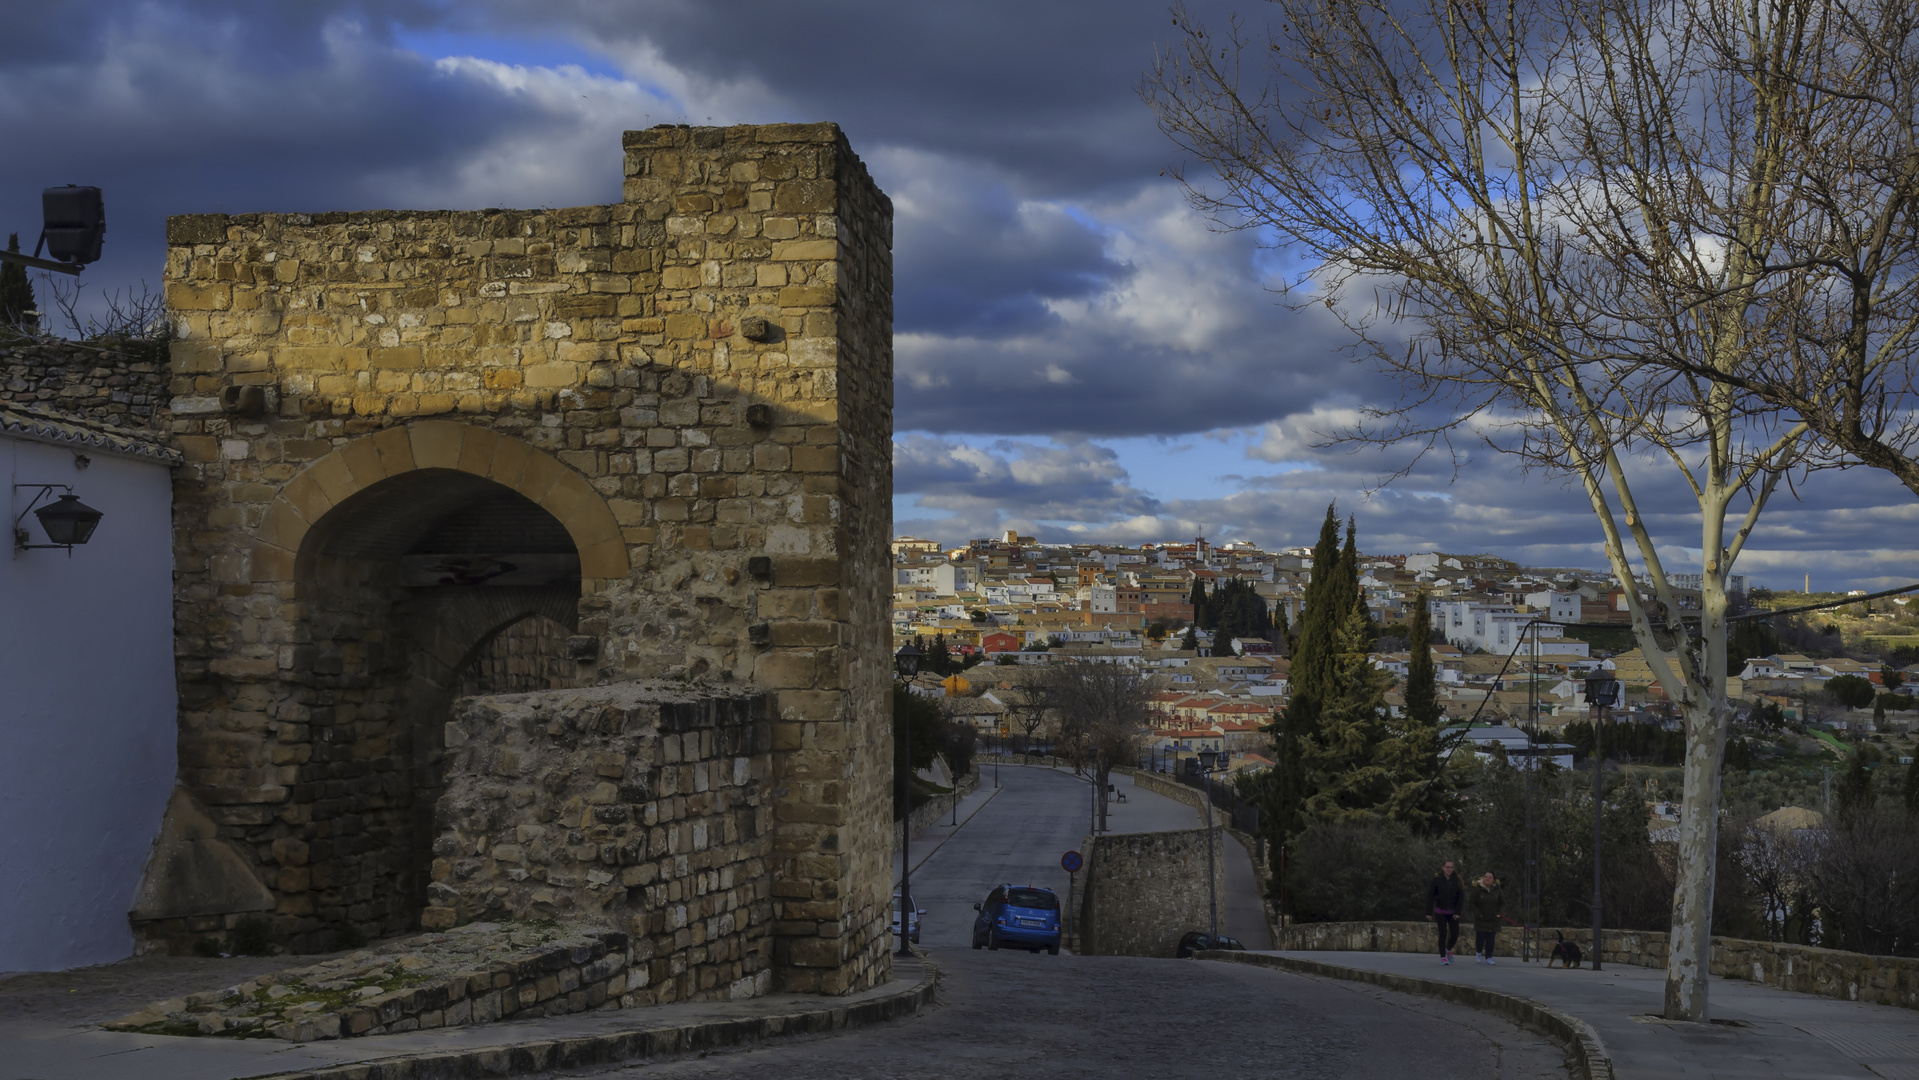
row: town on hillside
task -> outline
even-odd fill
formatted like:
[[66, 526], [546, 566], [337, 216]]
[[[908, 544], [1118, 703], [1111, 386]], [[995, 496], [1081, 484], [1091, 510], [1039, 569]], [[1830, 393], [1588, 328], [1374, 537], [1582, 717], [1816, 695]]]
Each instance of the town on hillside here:
[[[1141, 765], [1166, 772], [1187, 769], [1201, 750], [1227, 754], [1234, 773], [1271, 766], [1271, 723], [1288, 705], [1289, 629], [1297, 627], [1314, 557], [1310, 547], [1269, 551], [1243, 541], [1213, 545], [1205, 539], [1131, 546], [1045, 543], [1010, 532], [950, 548], [934, 540], [902, 535], [893, 542], [893, 647], [916, 641], [929, 658], [911, 685], [954, 717], [970, 719], [987, 753], [1048, 747], [1053, 734], [1045, 717], [1023, 711], [1021, 689], [1049, 664], [1074, 660], [1129, 665], [1148, 681], [1152, 718]], [[1612, 574], [1585, 569], [1528, 567], [1494, 555], [1425, 552], [1359, 557], [1359, 586], [1371, 620], [1373, 665], [1402, 680], [1408, 671], [1408, 606], [1428, 597], [1433, 635], [1432, 656], [1442, 710], [1482, 757], [1532, 755], [1566, 768], [1585, 758], [1594, 737], [1583, 682], [1605, 674], [1622, 684], [1623, 698], [1602, 735], [1608, 760], [1642, 764], [1654, 828], [1672, 819], [1684, 740], [1678, 717], [1633, 638], [1625, 597]], [[1761, 619], [1735, 623], [1727, 691], [1735, 709], [1735, 734], [1727, 749], [1729, 797], [1745, 797], [1759, 814], [1789, 806], [1816, 817], [1831, 803], [1832, 776], [1854, 757], [1909, 765], [1919, 713], [1907, 688], [1919, 681], [1919, 606], [1895, 597], [1852, 603], [1805, 618]], [[1732, 577], [1736, 603], [1752, 611], [1847, 598], [1841, 594], [1772, 593]], [[1680, 606], [1697, 602], [1699, 581], [1675, 575]], [[1404, 705], [1397, 685], [1385, 695], [1389, 710]]]

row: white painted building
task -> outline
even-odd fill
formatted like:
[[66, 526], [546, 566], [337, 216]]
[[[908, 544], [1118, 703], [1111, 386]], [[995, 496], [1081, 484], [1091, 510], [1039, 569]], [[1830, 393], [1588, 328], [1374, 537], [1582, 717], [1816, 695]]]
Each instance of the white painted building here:
[[1544, 590], [1525, 594], [1524, 600], [1528, 607], [1538, 613], [1544, 613], [1552, 622], [1567, 623], [1580, 622], [1582, 598], [1579, 593]]
[[48, 970], [113, 961], [130, 956], [134, 943], [127, 918], [176, 776], [176, 711], [172, 611], [171, 467], [179, 458], [164, 445], [68, 418], [0, 405], [0, 467], [8, 475], [12, 520], [26, 531], [29, 545], [48, 540], [29, 506], [47, 485], [70, 486], [73, 496], [104, 515], [86, 544], [70, 548], [11, 549], [0, 563], [0, 829], [0, 971]]
[[[1472, 646], [1491, 653], [1511, 653], [1524, 637], [1528, 640], [1526, 648], [1530, 652], [1532, 635], [1527, 625], [1543, 617], [1544, 612], [1520, 612], [1512, 605], [1479, 603], [1470, 601], [1435, 600], [1431, 602], [1433, 625], [1440, 630], [1448, 643], [1462, 647]], [[1567, 657], [1586, 657], [1589, 653], [1587, 643], [1564, 637], [1563, 628], [1543, 621], [1537, 628], [1538, 652], [1563, 660]]]
[[971, 589], [975, 582], [972, 569], [948, 562], [910, 567], [899, 567], [895, 569], [895, 587], [913, 587], [930, 589], [935, 595], [948, 596]]

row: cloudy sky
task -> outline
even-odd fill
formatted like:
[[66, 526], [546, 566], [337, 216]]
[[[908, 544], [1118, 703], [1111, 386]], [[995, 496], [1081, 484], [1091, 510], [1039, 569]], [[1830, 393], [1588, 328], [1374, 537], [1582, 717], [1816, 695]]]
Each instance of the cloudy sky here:
[[[1207, 227], [1162, 172], [1177, 163], [1135, 89], [1173, 29], [1163, 0], [1101, 0], [1097, 3], [731, 0], [272, 0], [47, 0], [8, 5], [0, 53], [0, 230], [37, 231], [39, 188], [64, 182], [101, 185], [110, 211], [107, 257], [89, 273], [82, 305], [159, 282], [164, 215], [182, 212], [579, 205], [619, 198], [619, 132], [663, 122], [838, 121], [896, 204], [896, 528], [953, 543], [1012, 527], [1051, 540], [1247, 539], [1271, 545], [1309, 543], [1329, 500], [1357, 516], [1365, 549], [1489, 551], [1546, 565], [1602, 566], [1584, 498], [1474, 446], [1458, 471], [1436, 462], [1368, 496], [1406, 458], [1318, 445], [1363, 403], [1393, 400], [1396, 388], [1340, 352], [1342, 332], [1326, 315], [1285, 309], [1272, 292], [1286, 255]], [[1919, 505], [1894, 483], [1860, 471], [1812, 476], [1776, 503], [1740, 568], [1777, 587], [1882, 587], [1919, 580]], [[1678, 547], [1697, 527], [1677, 512], [1658, 524]], [[1215, 23], [1229, 8], [1209, 1], [1190, 6]], [[1670, 506], [1691, 502], [1667, 477]]]

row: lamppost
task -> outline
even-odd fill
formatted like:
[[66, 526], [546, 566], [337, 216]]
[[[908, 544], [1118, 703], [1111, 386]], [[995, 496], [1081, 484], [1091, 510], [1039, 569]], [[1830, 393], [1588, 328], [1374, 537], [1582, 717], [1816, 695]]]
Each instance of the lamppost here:
[[1594, 882], [1592, 900], [1593, 934], [1593, 970], [1602, 970], [1602, 936], [1601, 913], [1602, 909], [1603, 773], [1601, 734], [1605, 713], [1619, 701], [1620, 683], [1603, 675], [1586, 679], [1585, 694], [1593, 715], [1594, 818]]
[[1207, 877], [1210, 917], [1210, 932], [1215, 939], [1218, 935], [1218, 917], [1213, 844], [1213, 833], [1214, 817], [1211, 804], [1209, 775], [1217, 763], [1220, 756], [1215, 750], [1201, 749], [1197, 754], [1200, 766], [1203, 796], [1203, 811], [1206, 821]]
[[1003, 723], [996, 726], [995, 753], [994, 757], [995, 771], [995, 789], [1000, 788], [1000, 775], [999, 771], [1005, 748], [1004, 744], [1009, 730]]
[[[910, 926], [914, 913], [910, 894], [911, 782], [912, 773], [910, 731], [910, 714], [901, 726], [901, 733], [905, 767], [902, 776], [902, 830], [899, 943], [897, 955], [903, 957], [913, 956], [910, 946]], [[911, 641], [897, 651], [895, 656], [897, 670], [903, 678], [910, 681], [918, 672], [921, 653]]]

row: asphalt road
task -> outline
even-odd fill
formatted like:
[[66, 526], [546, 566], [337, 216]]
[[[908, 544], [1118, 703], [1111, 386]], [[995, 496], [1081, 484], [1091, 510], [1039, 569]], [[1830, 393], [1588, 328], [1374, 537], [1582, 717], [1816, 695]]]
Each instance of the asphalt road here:
[[[970, 948], [973, 906], [998, 884], [1033, 885], [1054, 890], [1066, 902], [1070, 877], [1059, 865], [1064, 852], [1082, 848], [1089, 831], [1091, 814], [1090, 785], [1068, 773], [1041, 768], [1009, 767], [1000, 769], [1002, 790], [929, 858], [911, 880], [916, 903], [927, 911], [921, 927], [921, 945], [927, 949]], [[1108, 830], [1115, 832], [1162, 831], [1199, 828], [1199, 816], [1191, 806], [1132, 788], [1130, 778], [1116, 775], [1113, 782], [1128, 794], [1127, 802], [1108, 805]]]
[[[1161, 1078], [1273, 1077], [1402, 1080], [1410, 1076], [1468, 1077], [1474, 1080], [1566, 1080], [1564, 1055], [1547, 1041], [1483, 1013], [1366, 987], [1245, 966], [1192, 961], [975, 951], [970, 948], [971, 906], [998, 882], [1066, 889], [1057, 858], [1085, 836], [1089, 798], [1085, 782], [1042, 770], [1004, 769], [1004, 790], [936, 851], [913, 878], [920, 905], [928, 910], [921, 945], [942, 973], [937, 1002], [921, 1014], [897, 1023], [843, 1034], [783, 1040], [730, 1052], [565, 1074], [652, 1078], [730, 1077], [802, 1080], [1126, 1077]], [[1118, 832], [1193, 827], [1193, 809], [1161, 799], [1186, 815], [1168, 814], [1154, 800], [1129, 797], [1109, 824]]]

